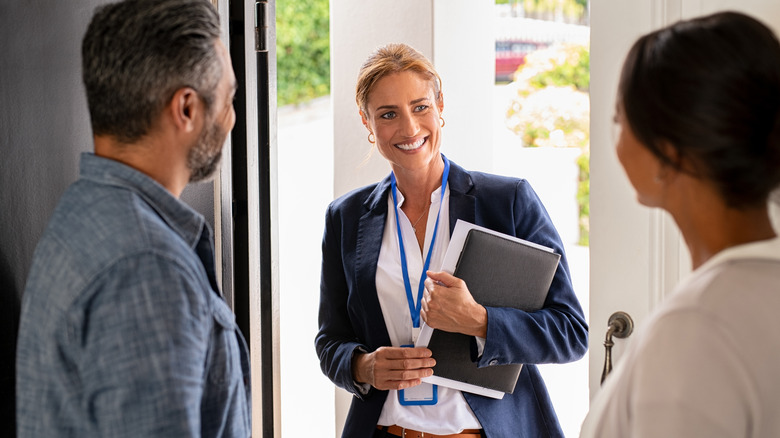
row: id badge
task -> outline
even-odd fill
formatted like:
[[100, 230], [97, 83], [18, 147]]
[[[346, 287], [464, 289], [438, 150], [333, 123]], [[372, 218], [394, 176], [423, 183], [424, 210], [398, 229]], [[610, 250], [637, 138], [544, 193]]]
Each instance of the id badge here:
[[[437, 391], [438, 385], [437, 385], [424, 382], [419, 385], [410, 388], [404, 389], [398, 391], [398, 399], [400, 404], [404, 406], [436, 405], [438, 401], [438, 396]], [[403, 347], [413, 347], [413, 345], [403, 345]]]
[[437, 404], [438, 399], [437, 394], [437, 385], [424, 382], [419, 385], [410, 388], [399, 390], [398, 395], [399, 403], [404, 406], [433, 405]]

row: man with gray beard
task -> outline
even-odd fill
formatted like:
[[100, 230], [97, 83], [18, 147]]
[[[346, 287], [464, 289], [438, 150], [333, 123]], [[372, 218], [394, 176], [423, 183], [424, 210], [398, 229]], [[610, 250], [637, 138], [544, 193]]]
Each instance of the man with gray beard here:
[[219, 16], [207, 0], [129, 0], [97, 8], [82, 43], [83, 73], [94, 138], [94, 152], [81, 155], [80, 178], [65, 191], [36, 249], [24, 293], [17, 351], [17, 431], [19, 437], [66, 436], [78, 437], [250, 436], [249, 361], [245, 342], [217, 285], [211, 231], [203, 217], [178, 199], [187, 183], [209, 178], [218, 167], [223, 145], [236, 120], [232, 102], [237, 86], [228, 51], [220, 40]]

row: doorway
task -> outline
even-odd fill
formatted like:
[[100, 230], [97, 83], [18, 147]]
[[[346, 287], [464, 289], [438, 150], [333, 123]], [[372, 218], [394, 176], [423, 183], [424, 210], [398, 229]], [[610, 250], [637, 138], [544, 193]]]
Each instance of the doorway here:
[[[347, 1], [330, 5], [330, 41], [336, 45], [356, 34], [367, 35], [362, 46], [331, 50], [331, 93], [296, 105], [280, 106], [278, 116], [279, 209], [281, 340], [282, 428], [286, 436], [302, 436], [329, 429], [338, 437], [351, 396], [338, 389], [322, 374], [314, 349], [319, 291], [320, 248], [326, 206], [336, 196], [352, 188], [375, 181], [386, 175], [389, 169], [377, 153], [365, 163], [369, 149], [354, 101], [354, 81], [360, 61], [383, 38], [405, 41], [431, 56], [444, 79], [447, 102], [447, 129], [459, 126], [463, 131], [447, 131], [443, 144], [447, 154], [470, 169], [527, 177], [541, 158], [520, 155], [537, 153], [544, 148], [523, 148], [514, 133], [507, 129], [504, 115], [508, 102], [501, 102], [500, 84], [495, 84], [496, 40], [492, 32], [497, 8], [490, 4], [478, 5], [465, 1], [457, 4], [412, 0], [388, 6]], [[571, 179], [566, 202], [556, 202], [563, 196], [557, 188], [560, 184], [537, 173], [532, 184], [548, 207], [562, 219], [554, 220], [568, 242], [566, 249], [572, 267], [576, 264], [575, 285], [587, 315], [588, 248], [580, 244], [579, 207], [576, 200], [579, 169], [575, 161], [582, 151], [576, 148], [560, 148], [559, 158], [543, 158], [554, 166], [562, 160]], [[587, 358], [573, 364], [549, 366], [543, 372], [567, 436], [575, 436], [588, 405], [587, 376]], [[456, 44], [445, 42], [465, 21], [484, 30], [472, 34], [467, 42]], [[463, 53], [477, 53], [469, 64], [480, 64], [472, 71], [463, 73]], [[346, 60], [346, 51], [357, 53], [358, 60]], [[480, 132], [474, 132], [473, 126], [490, 126]], [[455, 142], [465, 136], [479, 141]], [[306, 412], [307, 421], [300, 421], [300, 411]], [[498, 144], [509, 136], [513, 144]], [[297, 396], [303, 390], [309, 391], [304, 399]], [[573, 394], [572, 387], [582, 388], [581, 393]], [[349, 17], [349, 33], [344, 29]], [[542, 187], [553, 187], [546, 194]], [[492, 111], [474, 111], [486, 107]]]

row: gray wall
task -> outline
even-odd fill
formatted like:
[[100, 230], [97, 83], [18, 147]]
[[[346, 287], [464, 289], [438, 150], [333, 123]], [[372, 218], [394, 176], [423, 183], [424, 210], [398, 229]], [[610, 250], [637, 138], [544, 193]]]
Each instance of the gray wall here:
[[[0, 0], [0, 436], [14, 437], [14, 357], [19, 307], [34, 248], [62, 191], [78, 177], [78, 156], [80, 152], [92, 150], [92, 140], [87, 107], [81, 80], [80, 42], [95, 5], [106, 2], [98, 0]], [[204, 214], [213, 227], [213, 185], [208, 183], [188, 187], [182, 198]]]

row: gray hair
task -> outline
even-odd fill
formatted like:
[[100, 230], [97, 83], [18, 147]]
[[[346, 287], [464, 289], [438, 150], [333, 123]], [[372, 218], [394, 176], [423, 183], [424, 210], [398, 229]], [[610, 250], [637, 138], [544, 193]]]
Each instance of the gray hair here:
[[222, 71], [215, 45], [220, 35], [219, 15], [208, 0], [126, 0], [97, 8], [82, 42], [82, 67], [93, 133], [112, 136], [125, 143], [131, 143], [145, 136], [175, 92], [183, 87], [192, 87], [203, 100], [207, 110], [211, 108]]

